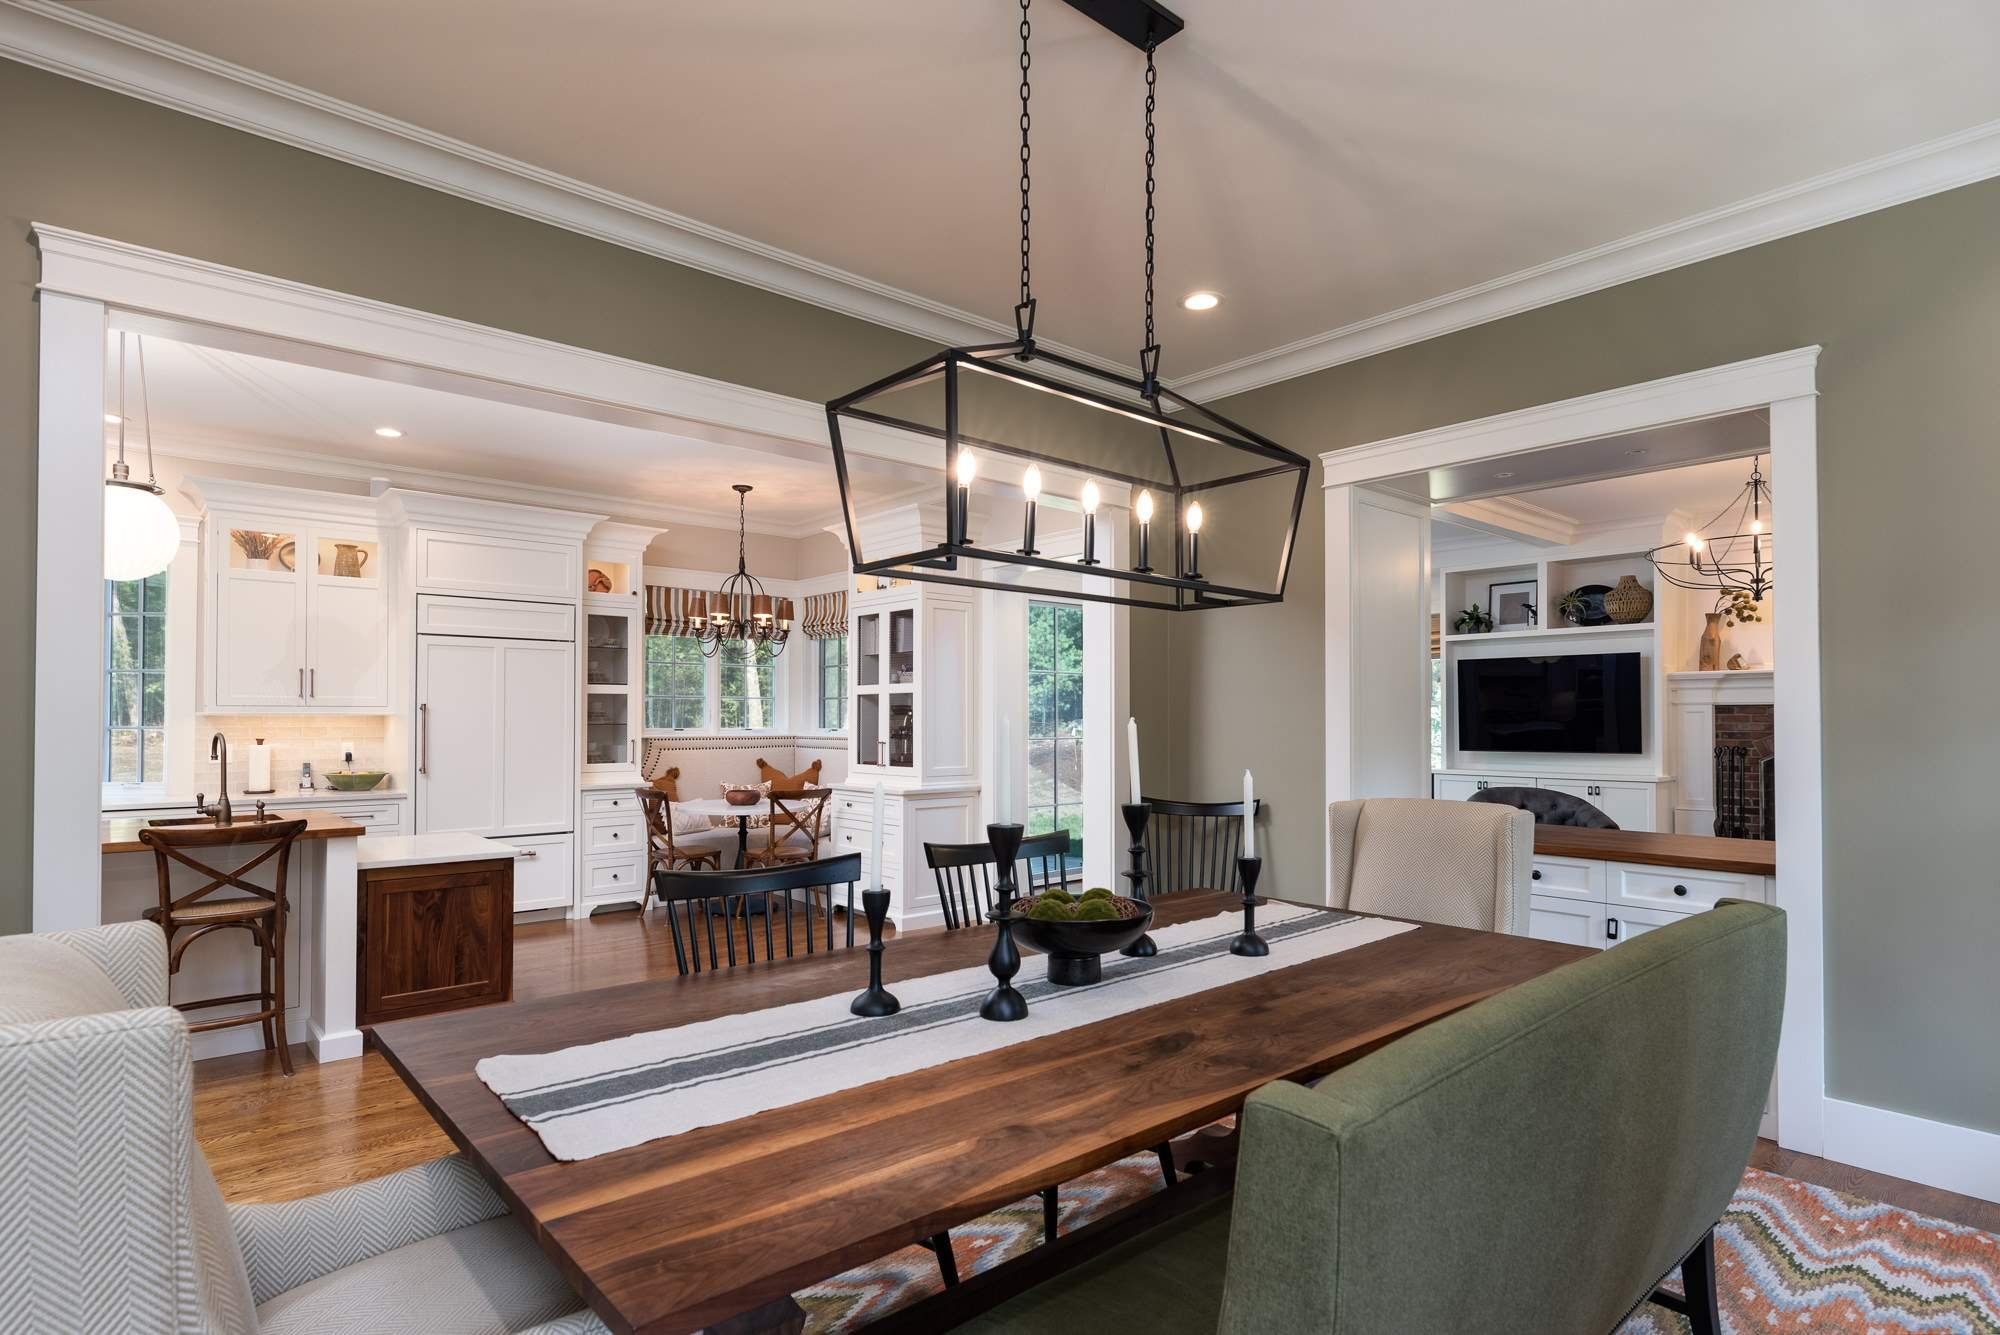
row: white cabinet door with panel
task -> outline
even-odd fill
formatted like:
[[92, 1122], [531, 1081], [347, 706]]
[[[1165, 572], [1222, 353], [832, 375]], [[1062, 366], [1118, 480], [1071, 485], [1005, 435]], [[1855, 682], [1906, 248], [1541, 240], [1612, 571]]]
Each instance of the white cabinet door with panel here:
[[517, 850], [514, 872], [515, 912], [546, 909], [569, 909], [573, 899], [574, 860], [572, 837], [568, 834], [515, 836], [504, 841]]
[[418, 657], [418, 742], [417, 821], [420, 832], [466, 832], [492, 837], [565, 831], [572, 827], [574, 796], [574, 650], [568, 643], [419, 636]]
[[383, 611], [383, 593], [380, 588], [331, 580], [314, 584], [309, 605], [307, 703], [317, 709], [352, 708], [387, 708], [389, 702], [388, 637]]
[[1450, 774], [1438, 773], [1433, 776], [1433, 796], [1442, 800], [1470, 800], [1476, 792], [1489, 788], [1506, 787], [1533, 787], [1537, 784], [1532, 776]]
[[227, 570], [218, 573], [210, 646], [213, 657], [213, 707], [221, 709], [298, 709], [306, 702], [306, 625], [303, 583], [294, 575]]
[[1595, 807], [1622, 829], [1643, 832], [1655, 830], [1655, 790], [1653, 785], [1544, 778], [1536, 786], [1575, 797]]
[[1689, 914], [1657, 910], [1609, 906], [1606, 918], [1606, 946], [1614, 946], [1633, 939], [1655, 929], [1672, 925], [1687, 918]]
[[580, 585], [580, 549], [578, 545], [511, 536], [421, 528], [414, 533], [414, 582], [419, 591], [565, 600], [576, 598]]
[[1530, 898], [1530, 918], [1528, 935], [1533, 938], [1598, 949], [1606, 946], [1606, 909], [1602, 903], [1536, 894]]

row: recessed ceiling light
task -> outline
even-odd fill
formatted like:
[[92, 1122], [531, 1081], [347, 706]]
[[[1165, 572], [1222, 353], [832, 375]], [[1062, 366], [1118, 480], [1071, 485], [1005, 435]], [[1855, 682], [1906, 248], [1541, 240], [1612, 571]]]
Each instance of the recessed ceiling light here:
[[1640, 447], [1628, 449], [1625, 453], [1629, 456], [1634, 457], [1644, 457], [1648, 452], [1647, 448]]
[[104, 423], [115, 425], [120, 423], [122, 419], [119, 415], [108, 413], [104, 415]]
[[1514, 473], [1510, 471], [1495, 472], [1494, 477], [1497, 479], [1509, 479], [1513, 477]]
[[389, 426], [376, 427], [374, 433], [379, 437], [390, 439], [400, 438], [403, 434], [402, 430]]
[[1219, 294], [1209, 291], [1194, 291], [1183, 299], [1183, 307], [1191, 311], [1205, 311], [1214, 309], [1220, 304], [1221, 298]]

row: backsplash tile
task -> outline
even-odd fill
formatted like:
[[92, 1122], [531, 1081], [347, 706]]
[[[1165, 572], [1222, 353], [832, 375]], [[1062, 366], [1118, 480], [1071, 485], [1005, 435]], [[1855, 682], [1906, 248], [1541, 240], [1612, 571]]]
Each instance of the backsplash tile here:
[[[260, 736], [273, 750], [272, 785], [279, 794], [297, 792], [300, 764], [311, 762], [317, 789], [327, 786], [318, 778], [328, 770], [342, 767], [341, 744], [350, 741], [354, 747], [354, 769], [388, 769], [387, 716], [317, 715], [247, 716], [233, 715], [201, 715], [196, 717], [194, 737], [197, 757], [193, 769], [194, 788], [213, 797], [219, 789], [219, 763], [208, 759], [208, 741], [214, 732], [221, 731], [229, 742], [231, 795], [240, 795], [247, 780], [249, 748]], [[392, 772], [382, 786], [385, 790], [403, 787], [400, 776]]]

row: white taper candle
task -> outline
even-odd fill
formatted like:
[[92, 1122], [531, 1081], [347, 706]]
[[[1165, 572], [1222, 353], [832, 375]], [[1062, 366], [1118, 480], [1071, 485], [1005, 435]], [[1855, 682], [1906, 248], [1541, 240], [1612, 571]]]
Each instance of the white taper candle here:
[[885, 785], [879, 778], [874, 788], [871, 852], [871, 866], [874, 888], [882, 889], [883, 840], [885, 805]]
[[1255, 808], [1254, 785], [1252, 773], [1246, 769], [1243, 778], [1243, 805], [1242, 856], [1246, 858], [1255, 857]]
[[1142, 801], [1143, 788], [1141, 778], [1139, 740], [1136, 718], [1128, 717], [1129, 786], [1128, 799], [1129, 804], [1137, 804]]

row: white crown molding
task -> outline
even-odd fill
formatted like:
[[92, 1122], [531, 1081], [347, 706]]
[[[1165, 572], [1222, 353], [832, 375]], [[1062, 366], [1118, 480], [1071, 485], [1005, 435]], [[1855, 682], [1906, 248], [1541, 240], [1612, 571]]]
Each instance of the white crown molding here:
[[1205, 403], [1402, 347], [2000, 175], [2000, 119], [1511, 273], [1203, 371], [1173, 382], [1176, 391]]
[[1578, 525], [1573, 519], [1554, 510], [1511, 496], [1503, 496], [1474, 500], [1439, 503], [1431, 508], [1453, 516], [1453, 522], [1502, 538], [1515, 540], [1539, 547], [1566, 547], [1576, 542]]
[[[52, 0], [0, 0], [0, 55], [172, 109], [942, 344], [963, 344], [1012, 335], [1012, 327], [477, 147], [159, 39]], [[1218, 399], [2000, 175], [2000, 121], [1994, 121], [1173, 380], [1176, 391], [1202, 401]], [[1131, 367], [1044, 339], [1047, 347], [1104, 370], [1130, 375]]]
[[[1013, 335], [1013, 327], [484, 149], [195, 51], [51, 0], [0, 0], [0, 55], [103, 88], [882, 326], [947, 345], [988, 342]], [[1072, 347], [1043, 339], [1046, 347], [1102, 369], [1130, 374], [1131, 369]]]

